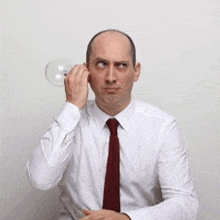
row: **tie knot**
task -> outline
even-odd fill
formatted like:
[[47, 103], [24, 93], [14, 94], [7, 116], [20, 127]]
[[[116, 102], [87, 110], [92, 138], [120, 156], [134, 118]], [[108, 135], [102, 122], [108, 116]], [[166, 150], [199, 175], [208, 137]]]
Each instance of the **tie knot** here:
[[108, 126], [111, 133], [111, 135], [117, 135], [117, 127], [119, 123], [118, 122], [116, 119], [110, 119], [105, 123], [107, 123], [107, 127]]

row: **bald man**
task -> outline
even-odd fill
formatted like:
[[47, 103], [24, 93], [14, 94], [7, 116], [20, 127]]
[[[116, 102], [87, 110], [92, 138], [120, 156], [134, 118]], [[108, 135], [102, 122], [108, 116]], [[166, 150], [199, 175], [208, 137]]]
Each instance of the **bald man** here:
[[[66, 104], [56, 119], [42, 138], [38, 147], [34, 152], [32, 157], [28, 163], [28, 177], [32, 185], [42, 190], [46, 190], [58, 185], [61, 191], [60, 199], [64, 206], [59, 219], [107, 219], [122, 220], [130, 219], [134, 220], [153, 219], [173, 220], [186, 219], [191, 220], [197, 218], [198, 204], [190, 174], [185, 146], [181, 136], [180, 130], [174, 118], [160, 109], [142, 101], [132, 99], [132, 92], [133, 84], [139, 79], [141, 68], [140, 63], [136, 62], [136, 53], [133, 41], [127, 34], [117, 30], [105, 30], [95, 35], [89, 43], [86, 56], [86, 63], [79, 65], [75, 65], [65, 78]], [[106, 123], [110, 119], [116, 119], [118, 123], [117, 132], [120, 149], [120, 187], [120, 211], [109, 209], [103, 209], [103, 200], [108, 156], [110, 131]], [[88, 101], [88, 89], [89, 83], [95, 95], [95, 101]]]

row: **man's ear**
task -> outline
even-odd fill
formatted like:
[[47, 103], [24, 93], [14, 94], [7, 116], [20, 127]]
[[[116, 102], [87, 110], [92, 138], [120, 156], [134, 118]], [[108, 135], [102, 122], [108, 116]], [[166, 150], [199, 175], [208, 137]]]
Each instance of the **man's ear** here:
[[135, 71], [134, 82], [137, 82], [140, 76], [141, 69], [141, 65], [138, 61], [138, 63], [136, 63], [135, 67]]
[[[90, 73], [88, 76], [88, 83], [90, 83], [91, 79]], [[87, 70], [88, 69], [88, 65], [85, 61], [83, 64], [85, 67], [86, 65]]]

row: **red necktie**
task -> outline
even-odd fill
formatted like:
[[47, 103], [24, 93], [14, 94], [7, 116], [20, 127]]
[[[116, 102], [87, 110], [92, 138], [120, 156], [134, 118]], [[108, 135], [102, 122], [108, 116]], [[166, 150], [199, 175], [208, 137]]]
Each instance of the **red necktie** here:
[[103, 208], [103, 209], [107, 209], [112, 210], [118, 212], [120, 212], [120, 194], [119, 187], [120, 183], [119, 176], [120, 171], [119, 164], [120, 155], [119, 152], [119, 142], [117, 134], [117, 130], [118, 122], [116, 119], [110, 119], [106, 122], [110, 130], [111, 136], [110, 134], [109, 151], [106, 175], [104, 191]]

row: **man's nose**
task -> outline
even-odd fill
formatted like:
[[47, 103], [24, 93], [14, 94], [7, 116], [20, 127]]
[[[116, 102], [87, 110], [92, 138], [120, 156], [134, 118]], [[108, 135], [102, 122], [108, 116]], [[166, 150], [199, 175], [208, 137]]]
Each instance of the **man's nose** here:
[[109, 67], [106, 72], [106, 80], [108, 83], [112, 83], [116, 82], [116, 71], [114, 67], [115, 66], [109, 66]]

